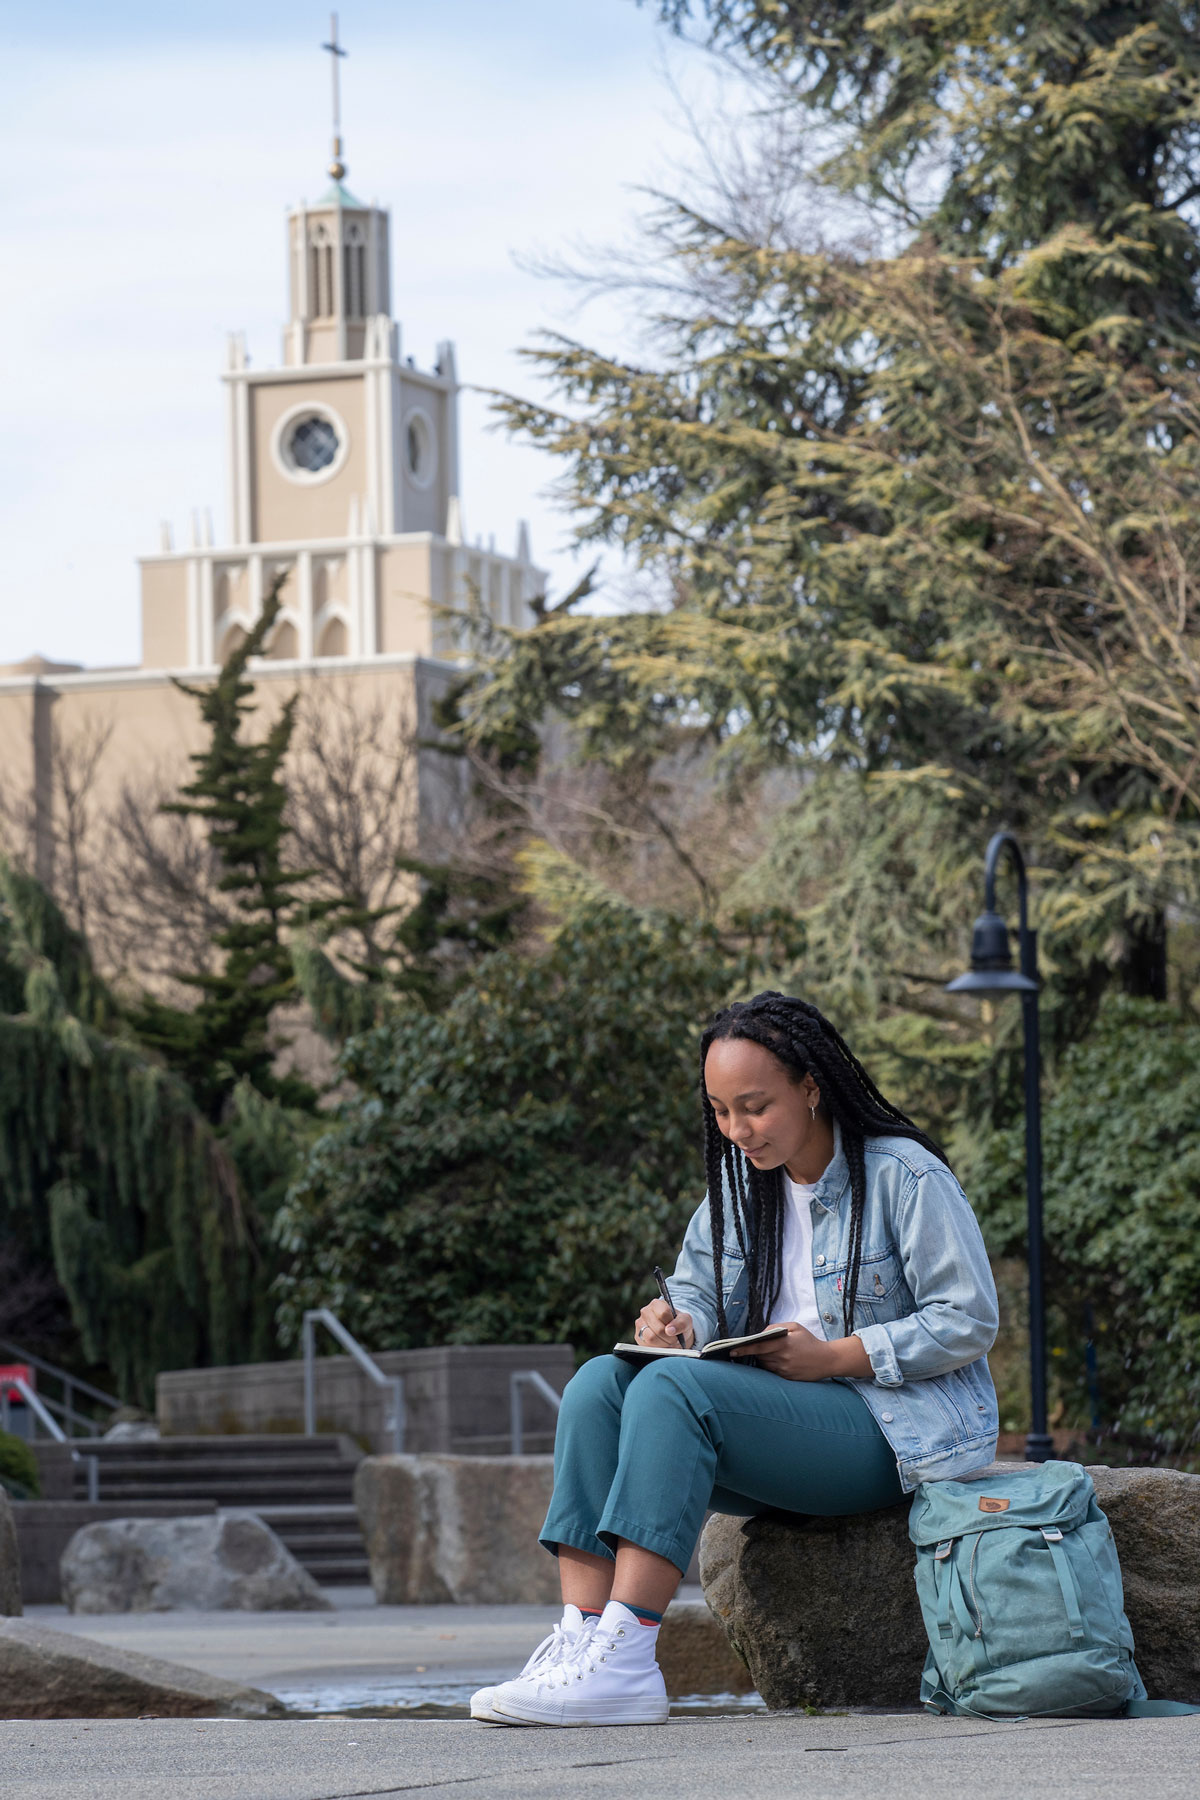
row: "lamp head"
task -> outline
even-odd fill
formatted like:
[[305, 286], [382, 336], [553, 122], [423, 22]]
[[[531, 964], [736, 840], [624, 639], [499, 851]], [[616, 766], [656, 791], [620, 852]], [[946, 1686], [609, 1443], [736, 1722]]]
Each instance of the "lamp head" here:
[[1039, 984], [1013, 968], [1008, 928], [1002, 916], [989, 909], [978, 917], [973, 928], [970, 971], [948, 983], [946, 991], [983, 993], [1036, 992]]

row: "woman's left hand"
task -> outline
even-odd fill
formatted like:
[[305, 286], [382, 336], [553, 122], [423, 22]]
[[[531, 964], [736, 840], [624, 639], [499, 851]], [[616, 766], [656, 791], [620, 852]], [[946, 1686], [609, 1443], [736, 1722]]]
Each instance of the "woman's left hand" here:
[[871, 1378], [873, 1372], [864, 1346], [857, 1336], [836, 1340], [826, 1340], [818, 1337], [798, 1322], [787, 1322], [788, 1337], [766, 1345], [750, 1346], [744, 1351], [731, 1351], [732, 1360], [742, 1360], [752, 1357], [760, 1367], [791, 1380], [818, 1381], [841, 1375]]

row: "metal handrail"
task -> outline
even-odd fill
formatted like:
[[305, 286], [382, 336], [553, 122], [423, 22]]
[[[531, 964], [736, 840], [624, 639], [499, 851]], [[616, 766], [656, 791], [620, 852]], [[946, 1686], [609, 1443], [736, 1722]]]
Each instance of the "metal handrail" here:
[[302, 1342], [304, 1365], [304, 1435], [311, 1437], [316, 1433], [315, 1365], [315, 1328], [320, 1323], [333, 1335], [375, 1385], [392, 1393], [391, 1415], [385, 1421], [385, 1430], [390, 1432], [395, 1453], [403, 1453], [406, 1422], [406, 1411], [402, 1376], [387, 1376], [330, 1309], [323, 1307], [306, 1311], [303, 1316]]
[[82, 1427], [81, 1435], [92, 1435], [96, 1431], [97, 1421], [76, 1410], [72, 1403], [76, 1392], [99, 1403], [111, 1412], [116, 1410], [123, 1404], [120, 1400], [63, 1369], [49, 1362], [10, 1340], [0, 1338], [0, 1351], [58, 1381], [62, 1387], [63, 1400], [55, 1402], [45, 1395], [41, 1397], [46, 1406], [56, 1412], [70, 1424]]
[[[15, 1388], [36, 1418], [43, 1424], [52, 1439], [57, 1442], [69, 1444], [69, 1440], [37, 1394], [22, 1377], [6, 1377], [0, 1392], [0, 1427], [7, 1430], [9, 1425], [9, 1406], [8, 1389]], [[74, 1449], [71, 1453], [72, 1462], [85, 1467], [89, 1503], [97, 1503], [99, 1488], [99, 1459], [94, 1455], [84, 1455]]]
[[510, 1376], [510, 1423], [511, 1455], [523, 1454], [523, 1420], [522, 1387], [528, 1384], [549, 1403], [557, 1414], [561, 1406], [561, 1397], [539, 1372], [531, 1370], [513, 1372]]
[[77, 1390], [113, 1410], [117, 1409], [123, 1404], [120, 1400], [30, 1352], [10, 1340], [0, 1338], [0, 1350], [13, 1356], [15, 1360], [33, 1367], [61, 1381], [65, 1388]]

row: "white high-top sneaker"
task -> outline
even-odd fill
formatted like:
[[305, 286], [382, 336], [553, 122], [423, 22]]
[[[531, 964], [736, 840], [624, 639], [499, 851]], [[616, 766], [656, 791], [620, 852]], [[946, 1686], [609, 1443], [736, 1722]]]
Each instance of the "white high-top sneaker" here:
[[[516, 1680], [520, 1680], [557, 1667], [569, 1657], [583, 1638], [589, 1636], [596, 1622], [595, 1618], [585, 1619], [576, 1605], [566, 1604], [562, 1619], [532, 1653]], [[511, 1726], [517, 1722], [496, 1712], [492, 1704], [497, 1687], [484, 1687], [473, 1694], [471, 1702], [471, 1717], [478, 1721]]]
[[610, 1601], [590, 1632], [569, 1657], [554, 1667], [532, 1671], [495, 1689], [492, 1696], [492, 1708], [505, 1722], [563, 1727], [591, 1725], [660, 1724], [668, 1721], [669, 1707], [664, 1681], [655, 1656], [657, 1633], [621, 1603]]

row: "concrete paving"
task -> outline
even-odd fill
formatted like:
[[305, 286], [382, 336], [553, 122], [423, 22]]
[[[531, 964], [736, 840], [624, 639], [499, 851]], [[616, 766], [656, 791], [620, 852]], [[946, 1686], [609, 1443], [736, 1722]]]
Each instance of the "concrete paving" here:
[[[113, 1647], [162, 1658], [271, 1692], [292, 1709], [338, 1711], [367, 1707], [462, 1708], [474, 1688], [514, 1675], [560, 1615], [560, 1608], [536, 1606], [376, 1606], [370, 1588], [326, 1588], [337, 1609], [332, 1613], [175, 1612], [151, 1614], [71, 1615], [61, 1606], [29, 1606], [25, 1616]], [[680, 1588], [680, 1599], [701, 1599], [700, 1589]]]
[[156, 1656], [275, 1693], [290, 1708], [325, 1711], [388, 1706], [461, 1706], [474, 1688], [514, 1674], [560, 1615], [560, 1609], [535, 1606], [376, 1606], [370, 1589], [326, 1588], [337, 1609], [332, 1613], [174, 1613], [71, 1616], [62, 1606], [28, 1606], [25, 1616], [111, 1646]]
[[254, 1723], [155, 1720], [0, 1724], [0, 1783], [6, 1800], [361, 1800], [403, 1796], [528, 1800], [628, 1800], [640, 1794], [686, 1795], [688, 1800], [781, 1800], [794, 1795], [820, 1800], [1100, 1800], [1127, 1800], [1131, 1792], [1152, 1792], [1157, 1800], [1194, 1800], [1199, 1782], [1200, 1718], [1003, 1725], [917, 1716], [788, 1715], [679, 1719], [662, 1728], [508, 1730], [455, 1721], [325, 1720]]

